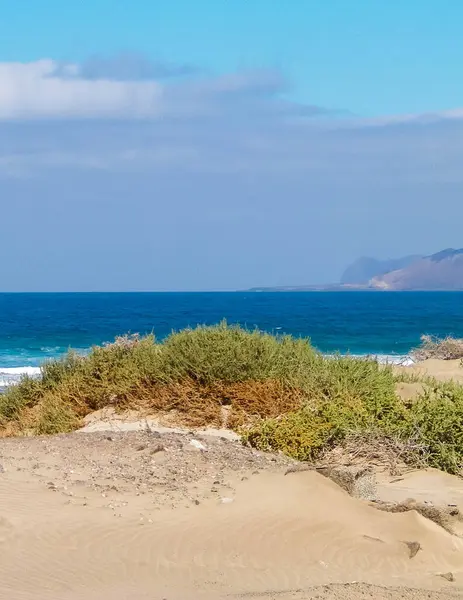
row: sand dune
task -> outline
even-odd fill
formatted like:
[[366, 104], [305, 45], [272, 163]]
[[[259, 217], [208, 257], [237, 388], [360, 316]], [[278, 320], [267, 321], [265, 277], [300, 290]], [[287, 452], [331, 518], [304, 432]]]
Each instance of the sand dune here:
[[[0, 475], [0, 541], [3, 550], [0, 565], [0, 597], [15, 600], [162, 600], [216, 599], [229, 597], [282, 598], [452, 598], [463, 592], [463, 540], [414, 512], [392, 514], [376, 510], [366, 503], [353, 498], [329, 480], [313, 471], [285, 474], [286, 459], [262, 456], [227, 440], [204, 441], [208, 452], [198, 451], [179, 436], [170, 438], [173, 450], [163, 450], [165, 460], [159, 461], [159, 452], [152, 454], [148, 443], [137, 453], [131, 445], [139, 443], [141, 434], [128, 433], [110, 441], [97, 434], [75, 434], [47, 440], [2, 440], [1, 451], [5, 472]], [[156, 501], [156, 489], [141, 494], [139, 483], [132, 489], [129, 485], [143, 461], [143, 456], [153, 464], [153, 472], [174, 466], [180, 482], [171, 491], [172, 508]], [[122, 468], [119, 480], [112, 471], [98, 473], [98, 481], [110, 474], [117, 492], [100, 492], [104, 488], [89, 484], [99, 455], [109, 468]], [[65, 463], [80, 444], [81, 456]], [[438, 575], [452, 572], [453, 583]], [[104, 444], [116, 449], [105, 455]], [[181, 477], [189, 481], [188, 486], [180, 485]], [[193, 489], [198, 496], [191, 502]], [[142, 469], [142, 479], [149, 475]]]

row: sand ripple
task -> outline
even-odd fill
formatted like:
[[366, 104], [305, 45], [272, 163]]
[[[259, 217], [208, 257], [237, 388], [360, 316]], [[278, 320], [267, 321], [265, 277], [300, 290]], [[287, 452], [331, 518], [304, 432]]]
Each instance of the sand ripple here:
[[[107, 510], [73, 505], [60, 496], [44, 490], [37, 485], [4, 481], [0, 487], [0, 540], [3, 550], [0, 565], [0, 596], [15, 599], [55, 600], [85, 598], [197, 598], [201, 594], [216, 598], [227, 595], [283, 593], [329, 583], [360, 581], [380, 585], [414, 585], [433, 588], [453, 586], [436, 575], [450, 570], [463, 578], [463, 540], [450, 535], [416, 513], [392, 514], [380, 512], [348, 496], [333, 484], [316, 473], [304, 472], [287, 476], [271, 474], [243, 482], [237, 489], [234, 502], [226, 504], [211, 503], [189, 509], [159, 510], [149, 522], [134, 514], [122, 519]], [[406, 542], [418, 542], [422, 548], [412, 560]]]

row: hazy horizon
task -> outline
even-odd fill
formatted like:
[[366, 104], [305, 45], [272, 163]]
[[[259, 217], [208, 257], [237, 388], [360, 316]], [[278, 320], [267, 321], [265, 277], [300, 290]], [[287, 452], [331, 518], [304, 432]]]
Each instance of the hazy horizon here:
[[4, 7], [0, 27], [0, 201], [2, 222], [0, 291], [197, 291], [330, 283], [338, 281], [344, 269], [361, 255], [384, 259], [463, 246], [460, 223], [463, 217], [463, 82], [460, 76], [463, 53], [459, 24], [463, 16], [463, 5], [452, 0], [444, 9], [437, 1], [377, 4], [369, 1], [270, 5], [262, 0], [211, 1], [207, 0], [133, 1], [125, 6], [104, 0], [84, 0], [78, 5], [46, 0], [25, 10], [13, 2]]

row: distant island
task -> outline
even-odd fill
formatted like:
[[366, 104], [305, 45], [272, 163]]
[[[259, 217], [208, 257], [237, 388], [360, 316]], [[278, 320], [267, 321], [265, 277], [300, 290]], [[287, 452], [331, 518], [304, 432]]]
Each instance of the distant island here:
[[459, 249], [449, 248], [428, 256], [412, 255], [396, 259], [382, 260], [366, 257], [362, 257], [347, 267], [338, 283], [315, 285], [265, 287], [259, 288], [252, 288], [248, 291], [361, 291], [463, 291], [463, 248]]

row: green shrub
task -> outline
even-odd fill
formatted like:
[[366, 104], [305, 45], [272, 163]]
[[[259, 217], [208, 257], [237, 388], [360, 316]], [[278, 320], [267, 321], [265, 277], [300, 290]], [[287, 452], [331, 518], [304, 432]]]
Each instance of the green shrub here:
[[298, 383], [298, 379], [312, 366], [316, 353], [307, 340], [297, 339], [289, 336], [279, 337], [257, 331], [249, 331], [237, 326], [229, 326], [225, 321], [216, 326], [203, 326], [174, 333], [166, 339], [162, 345], [160, 378], [169, 381], [190, 378], [203, 384], [208, 384], [217, 381], [232, 383], [250, 380], [278, 379], [284, 381]]
[[263, 420], [242, 431], [245, 440], [261, 449], [281, 450], [296, 459], [305, 460], [314, 458], [320, 450], [340, 442], [348, 436], [358, 432], [370, 432], [374, 430], [391, 431], [397, 423], [402, 423], [406, 417], [404, 408], [394, 391], [394, 377], [390, 369], [381, 367], [374, 361], [344, 357], [338, 357], [333, 359], [321, 359], [315, 383], [318, 386], [304, 407], [280, 418]]
[[40, 410], [37, 413], [37, 420], [34, 427], [35, 434], [46, 435], [71, 432], [79, 427], [80, 420], [73, 407], [54, 393], [49, 393], [41, 402]]
[[123, 408], [145, 408], [159, 412], [173, 410], [185, 424], [220, 424], [223, 403], [231, 404], [229, 415], [231, 425], [243, 432], [244, 441], [264, 450], [280, 450], [298, 459], [310, 460], [321, 452], [356, 436], [374, 439], [413, 441], [413, 447], [420, 448], [427, 463], [456, 474], [463, 470], [463, 386], [453, 383], [439, 383], [427, 377], [422, 394], [406, 404], [395, 393], [396, 382], [405, 376], [396, 375], [391, 367], [382, 366], [373, 360], [337, 356], [327, 359], [313, 349], [308, 340], [247, 330], [224, 322], [216, 326], [204, 326], [173, 333], [162, 343], [157, 343], [154, 336], [123, 336], [101, 347], [95, 347], [84, 357], [71, 352], [62, 359], [43, 364], [41, 380], [27, 377], [0, 396], [0, 424], [4, 434], [27, 432], [40, 433], [57, 433], [76, 429], [85, 415], [94, 410], [110, 405]]
[[426, 390], [408, 408], [408, 422], [402, 433], [404, 437], [413, 437], [427, 448], [428, 461], [430, 465], [455, 474], [463, 474], [463, 386], [453, 382], [434, 382], [433, 386], [428, 379]]
[[6, 392], [0, 395], [0, 418], [3, 422], [18, 418], [20, 414], [23, 410], [36, 404], [43, 392], [44, 388], [41, 381], [25, 375], [19, 384], [9, 387]]
[[[297, 386], [310, 370], [318, 355], [306, 340], [284, 337], [277, 337], [257, 331], [249, 331], [236, 326], [229, 326], [224, 322], [216, 326], [194, 328], [171, 334], [162, 344], [156, 343], [154, 336], [124, 336], [117, 338], [114, 343], [92, 348], [88, 355], [81, 356], [71, 351], [63, 358], [45, 363], [42, 368], [42, 377], [38, 380], [27, 377], [0, 397], [0, 417], [7, 421], [18, 419], [22, 411], [36, 405], [49, 394], [59, 394], [79, 416], [108, 405], [126, 407], [160, 393], [161, 386], [186, 381], [206, 386], [213, 383], [227, 384], [251, 380], [260, 381], [272, 379]], [[186, 387], [192, 388], [189, 382]]]
[[306, 461], [313, 459], [317, 454], [329, 441], [332, 434], [332, 424], [328, 422], [305, 407], [298, 411], [292, 412], [277, 418], [264, 420], [255, 426], [242, 431], [243, 441], [263, 451], [281, 451], [297, 460]]

